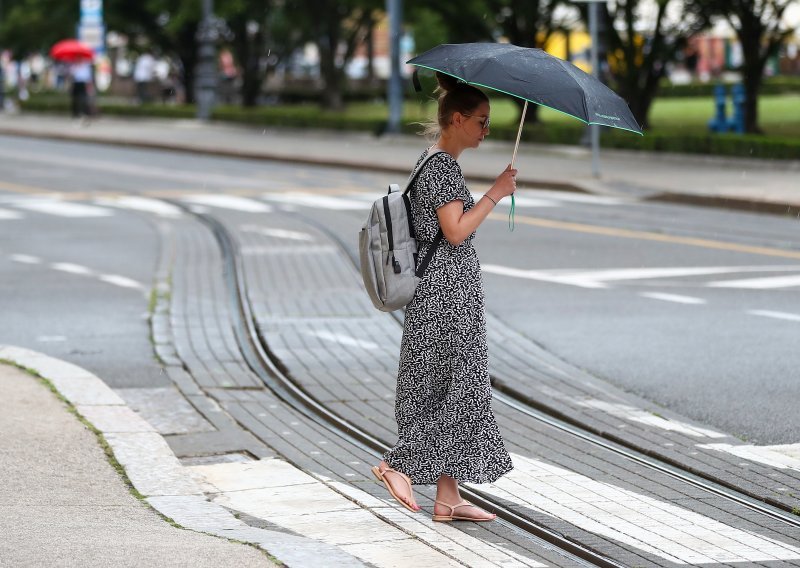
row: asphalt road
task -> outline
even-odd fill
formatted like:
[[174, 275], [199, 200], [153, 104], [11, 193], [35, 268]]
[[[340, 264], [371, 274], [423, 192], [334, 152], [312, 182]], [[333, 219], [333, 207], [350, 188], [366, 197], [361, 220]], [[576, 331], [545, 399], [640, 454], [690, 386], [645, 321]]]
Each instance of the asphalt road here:
[[[800, 389], [798, 382], [800, 322], [800, 246], [795, 219], [691, 207], [616, 200], [581, 195], [519, 190], [515, 231], [510, 232], [504, 206], [482, 227], [476, 242], [484, 268], [488, 310], [559, 356], [616, 385], [701, 422], [760, 444], [800, 442], [800, 417], [794, 412]], [[237, 206], [225, 196], [246, 197], [238, 206], [256, 202], [277, 204], [326, 226], [352, 250], [371, 195], [376, 197], [387, 183], [403, 181], [368, 172], [306, 167], [0, 136], [0, 305], [0, 342], [30, 347], [75, 362], [100, 374], [115, 386], [163, 386], [167, 383], [154, 360], [145, 318], [159, 245], [158, 218], [171, 213], [154, 201], [119, 201], [121, 196], [180, 199], [208, 209]], [[483, 187], [470, 185], [478, 195]]]

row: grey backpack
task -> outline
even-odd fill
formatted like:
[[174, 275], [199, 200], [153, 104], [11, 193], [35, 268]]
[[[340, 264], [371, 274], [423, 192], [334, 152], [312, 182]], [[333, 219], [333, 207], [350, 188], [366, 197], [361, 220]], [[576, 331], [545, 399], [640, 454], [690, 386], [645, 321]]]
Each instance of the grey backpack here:
[[390, 184], [388, 194], [374, 202], [366, 222], [359, 234], [359, 244], [361, 271], [366, 290], [374, 306], [379, 310], [388, 312], [400, 309], [410, 302], [413, 297], [415, 289], [443, 236], [440, 228], [428, 252], [422, 262], [417, 266], [417, 243], [413, 226], [410, 200], [408, 194], [416, 178], [430, 159], [442, 150], [436, 150], [429, 153], [411, 175], [402, 193], [397, 184]]

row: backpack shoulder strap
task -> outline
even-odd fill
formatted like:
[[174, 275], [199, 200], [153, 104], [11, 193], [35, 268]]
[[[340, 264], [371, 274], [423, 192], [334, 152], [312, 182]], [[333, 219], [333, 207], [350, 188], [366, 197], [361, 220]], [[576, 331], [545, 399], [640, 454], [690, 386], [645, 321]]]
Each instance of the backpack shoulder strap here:
[[412, 173], [407, 182], [403, 191], [403, 193], [407, 193], [410, 191], [411, 187], [416, 179], [419, 175], [424, 167], [432, 157], [445, 151], [438, 149], [435, 150], [431, 150], [425, 157], [416, 169]]

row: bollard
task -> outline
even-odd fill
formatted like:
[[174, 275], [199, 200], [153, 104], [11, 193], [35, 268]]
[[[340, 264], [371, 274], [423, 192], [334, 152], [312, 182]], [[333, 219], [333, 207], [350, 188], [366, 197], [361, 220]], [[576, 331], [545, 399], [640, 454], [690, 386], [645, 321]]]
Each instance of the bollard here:
[[714, 87], [715, 115], [708, 123], [708, 127], [711, 132], [727, 132], [729, 125], [726, 114], [726, 91], [724, 86], [719, 84]]
[[746, 98], [744, 86], [741, 84], [736, 84], [731, 89], [731, 93], [733, 105], [733, 114], [731, 119], [728, 123], [728, 130], [739, 134], [743, 134], [745, 130], [745, 102]]

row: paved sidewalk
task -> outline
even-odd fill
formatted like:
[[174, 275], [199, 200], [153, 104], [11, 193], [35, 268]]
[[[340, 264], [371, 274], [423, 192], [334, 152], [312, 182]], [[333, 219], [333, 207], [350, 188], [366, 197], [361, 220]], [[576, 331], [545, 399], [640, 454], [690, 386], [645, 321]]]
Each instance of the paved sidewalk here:
[[260, 550], [211, 536], [173, 527], [130, 493], [122, 479], [109, 463], [95, 436], [37, 379], [14, 367], [0, 363], [0, 398], [3, 402], [0, 420], [0, 523], [0, 566], [123, 566], [152, 567], [173, 566], [212, 567], [225, 566], [262, 567], [275, 566]]
[[[546, 146], [523, 142], [516, 162], [521, 186], [576, 190], [594, 193], [735, 207], [796, 215], [800, 212], [800, 161], [779, 161], [606, 150], [601, 151], [601, 178], [596, 180], [591, 174], [591, 155], [589, 149], [566, 146]], [[278, 160], [303, 164], [341, 165], [395, 172], [404, 175], [409, 171], [427, 142], [415, 136], [386, 136], [378, 138], [370, 134], [277, 129], [183, 120], [100, 118], [86, 126], [62, 116], [27, 115], [0, 115], [0, 134], [87, 141], [190, 151], [228, 156]], [[465, 152], [460, 161], [467, 177], [478, 182], [489, 183], [509, 162], [513, 147], [510, 142], [492, 141], [490, 137], [478, 151]]]
[[[324, 556], [335, 566], [358, 568], [365, 564], [337, 547], [287, 531], [249, 525], [213, 499], [215, 491], [208, 488], [216, 482], [213, 470], [204, 474], [182, 464], [162, 436], [99, 378], [78, 366], [26, 349], [0, 344], [0, 399], [5, 402], [0, 420], [0, 530], [0, 566], [129, 566], [133, 567], [190, 566], [276, 566], [263, 552], [239, 543], [250, 543], [288, 566], [309, 566]], [[44, 385], [8, 363], [32, 370], [48, 380], [87, 422], [100, 432], [129, 481], [146, 503], [139, 502], [127, 489], [123, 480], [109, 463], [96, 439]], [[296, 485], [309, 480], [288, 480], [278, 464], [268, 461], [250, 485], [268, 482], [273, 491], [269, 501], [274, 507], [287, 506], [275, 492], [285, 487], [290, 500]], [[186, 530], [170, 526], [157, 512]], [[295, 501], [289, 505], [296, 512]]]

